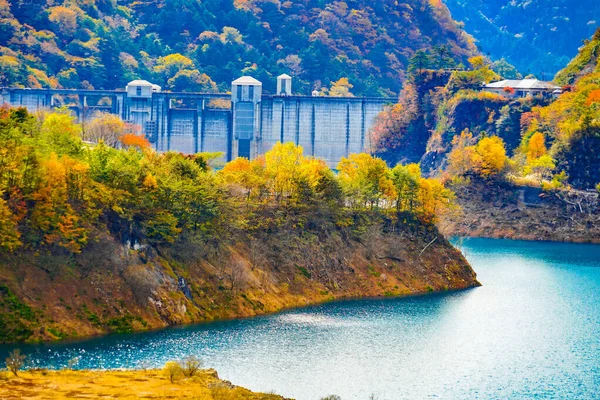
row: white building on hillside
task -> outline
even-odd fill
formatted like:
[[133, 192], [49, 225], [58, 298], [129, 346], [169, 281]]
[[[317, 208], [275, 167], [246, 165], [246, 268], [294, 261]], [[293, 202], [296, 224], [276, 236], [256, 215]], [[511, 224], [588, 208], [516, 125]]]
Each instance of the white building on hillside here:
[[510, 97], [518, 97], [520, 98], [532, 96], [541, 96], [546, 97], [557, 96], [562, 93], [561, 87], [553, 85], [552, 83], [542, 81], [535, 79], [525, 79], [521, 80], [504, 80], [483, 85], [482, 90], [495, 93]]

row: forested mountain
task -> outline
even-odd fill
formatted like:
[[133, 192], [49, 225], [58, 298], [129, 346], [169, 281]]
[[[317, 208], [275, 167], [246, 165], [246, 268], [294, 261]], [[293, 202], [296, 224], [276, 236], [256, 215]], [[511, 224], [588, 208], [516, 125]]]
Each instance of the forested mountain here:
[[278, 0], [42, 0], [33, 2], [26, 0], [0, 0], [0, 86], [19, 85], [31, 87], [50, 87], [111, 89], [124, 87], [134, 77], [151, 80], [168, 90], [206, 91], [227, 90], [232, 79], [242, 74], [249, 74], [263, 81], [267, 91], [274, 91], [274, 77], [285, 72], [296, 78], [296, 91], [307, 93], [314, 88], [327, 87], [341, 78], [348, 77], [354, 94], [387, 95], [398, 93], [410, 60], [416, 50], [442, 47], [459, 63], [476, 52], [472, 40], [452, 19], [446, 7], [438, 0], [372, 1]]
[[535, 74], [541, 79], [551, 79], [554, 74], [565, 66], [577, 53], [577, 48], [581, 46], [583, 40], [589, 38], [600, 24], [600, 3], [596, 0], [516, 0], [512, 1], [500, 0], [444, 0], [456, 21], [464, 22], [466, 31], [474, 36], [481, 51], [495, 59], [504, 58], [525, 74]]

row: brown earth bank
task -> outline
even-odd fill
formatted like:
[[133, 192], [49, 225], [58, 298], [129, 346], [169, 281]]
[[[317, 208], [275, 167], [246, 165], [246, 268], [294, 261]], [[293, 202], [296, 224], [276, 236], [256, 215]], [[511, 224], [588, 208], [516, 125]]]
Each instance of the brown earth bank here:
[[124, 333], [213, 320], [253, 316], [337, 299], [385, 296], [400, 296], [473, 287], [479, 285], [475, 273], [461, 254], [434, 227], [402, 215], [392, 217], [353, 215], [352, 228], [339, 227], [325, 231], [305, 226], [289, 226], [252, 233], [239, 233], [220, 243], [198, 243], [181, 241], [168, 246], [135, 248], [117, 241], [110, 235], [98, 233], [82, 252], [74, 255], [26, 251], [0, 257], [0, 342], [45, 341], [96, 335], [114, 332]]
[[8, 400], [17, 399], [54, 399], [58, 400], [78, 398], [94, 399], [101, 398], [140, 399], [184, 399], [207, 400], [243, 399], [260, 400], [286, 400], [282, 397], [274, 394], [255, 393], [220, 379], [215, 370], [200, 370], [191, 377], [175, 376], [172, 383], [165, 372], [159, 370], [137, 371], [103, 371], [95, 370], [73, 371], [69, 370], [51, 371], [39, 369], [20, 372], [17, 378], [9, 373], [0, 371], [0, 398]]
[[586, 191], [564, 190], [547, 192], [537, 188], [521, 186], [515, 186], [505, 182], [473, 182], [465, 185], [456, 185], [452, 188], [456, 193], [461, 212], [450, 218], [444, 228], [444, 233], [451, 236], [503, 238], [526, 240], [542, 240], [563, 242], [600, 243], [600, 203], [597, 191]]

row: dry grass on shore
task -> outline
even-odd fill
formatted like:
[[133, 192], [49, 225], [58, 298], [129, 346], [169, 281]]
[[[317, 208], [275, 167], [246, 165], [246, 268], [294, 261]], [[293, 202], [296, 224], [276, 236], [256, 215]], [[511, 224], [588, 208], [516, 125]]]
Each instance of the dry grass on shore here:
[[17, 377], [0, 370], [0, 399], [53, 399], [157, 399], [180, 399], [213, 400], [245, 399], [260, 400], [284, 400], [280, 395], [255, 393], [246, 389], [234, 386], [228, 382], [219, 379], [217, 373], [213, 370], [202, 370], [190, 378], [179, 378], [172, 384], [162, 370], [134, 371], [97, 371], [93, 370], [79, 371], [66, 370], [58, 371], [37, 370], [39, 371], [21, 371]]

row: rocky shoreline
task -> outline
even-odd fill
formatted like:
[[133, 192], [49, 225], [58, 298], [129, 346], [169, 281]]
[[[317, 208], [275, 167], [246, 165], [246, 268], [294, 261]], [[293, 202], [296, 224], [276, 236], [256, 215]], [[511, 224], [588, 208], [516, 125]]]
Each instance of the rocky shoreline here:
[[538, 188], [526, 187], [516, 187], [506, 183], [489, 183], [458, 186], [453, 188], [457, 195], [457, 201], [461, 208], [461, 213], [449, 219], [444, 230], [447, 235], [454, 236], [500, 238], [526, 240], [583, 243], [600, 243], [600, 203], [597, 192], [572, 191], [546, 192]]
[[336, 231], [320, 236], [308, 236], [306, 231], [281, 230], [262, 235], [250, 241], [241, 239], [213, 252], [191, 246], [133, 250], [106, 236], [100, 237], [83, 252], [71, 258], [25, 253], [2, 257], [0, 263], [0, 342], [32, 342], [91, 337], [108, 333], [129, 333], [186, 324], [254, 316], [341, 299], [403, 296], [468, 288], [478, 286], [476, 275], [464, 257], [433, 226], [407, 221], [387, 230], [375, 225], [368, 226], [360, 236], [350, 237]]

